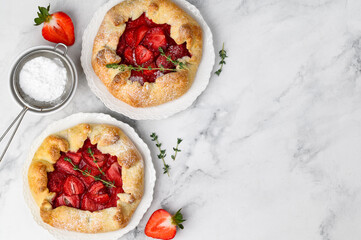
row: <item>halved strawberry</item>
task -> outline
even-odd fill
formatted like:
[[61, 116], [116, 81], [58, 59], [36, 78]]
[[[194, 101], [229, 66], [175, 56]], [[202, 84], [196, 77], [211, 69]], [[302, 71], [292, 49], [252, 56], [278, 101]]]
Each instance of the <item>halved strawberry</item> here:
[[150, 62], [153, 61], [153, 53], [149, 50], [143, 46], [142, 45], [138, 45], [135, 50], [135, 55], [136, 61], [138, 65], [142, 65], [146, 63], [146, 62]]
[[123, 54], [124, 50], [126, 47], [125, 39], [124, 38], [120, 38], [120, 40], [118, 44], [116, 53], [120, 56]]
[[67, 152], [66, 155], [66, 157], [70, 158], [74, 164], [78, 165], [80, 163], [82, 156], [82, 154], [80, 153]]
[[177, 226], [182, 229], [183, 229], [183, 225], [181, 223], [185, 221], [183, 218], [182, 214], [180, 213], [181, 209], [173, 216], [163, 209], [159, 209], [153, 213], [147, 223], [147, 224], [145, 228], [145, 234], [149, 237], [160, 239], [169, 240], [167, 239], [172, 239], [176, 236]]
[[63, 174], [57, 171], [52, 172], [48, 173], [48, 187], [50, 192], [58, 192], [62, 191], [62, 189], [66, 176]]
[[136, 40], [135, 42], [135, 46], [139, 45], [139, 44], [143, 39], [147, 32], [150, 28], [148, 26], [144, 25], [141, 26], [135, 30], [135, 36]]
[[67, 196], [65, 194], [61, 194], [63, 195], [58, 196], [55, 201], [55, 207], [63, 206], [67, 206], [77, 208], [81, 207], [80, 206], [80, 200], [79, 195]]
[[154, 51], [158, 51], [159, 47], [162, 47], [164, 50], [167, 46], [167, 39], [164, 31], [162, 27], [154, 27], [148, 31], [145, 37], [144, 36], [143, 45], [145, 46], [149, 49], [151, 49]]
[[45, 39], [51, 42], [58, 43], [63, 43], [69, 46], [73, 45], [75, 41], [74, 31], [74, 27], [73, 23], [71, 19], [68, 15], [63, 12], [58, 12], [51, 14], [49, 13], [50, 5], [47, 8], [43, 7], [38, 7], [39, 11], [38, 16], [39, 17], [34, 19], [35, 25], [39, 25], [44, 23], [42, 30], [42, 34]]
[[83, 182], [78, 178], [74, 176], [71, 175], [66, 178], [64, 185], [64, 193], [69, 196], [74, 195], [82, 194], [85, 190], [85, 188]]
[[[86, 187], [88, 187], [96, 180], [93, 177], [84, 175], [81, 175], [80, 178], [82, 180]], [[87, 170], [91, 175], [96, 176], [100, 174], [100, 171], [98, 169], [90, 167], [87, 165], [80, 169], [83, 171], [85, 171]]]
[[74, 168], [71, 163], [64, 160], [64, 156], [63, 156], [56, 162], [55, 167], [56, 169], [62, 172], [70, 174], [77, 175], [78, 173]]
[[107, 171], [106, 174], [107, 178], [117, 186], [120, 187], [122, 186], [121, 170], [121, 166], [116, 162], [114, 163], [113, 163]]

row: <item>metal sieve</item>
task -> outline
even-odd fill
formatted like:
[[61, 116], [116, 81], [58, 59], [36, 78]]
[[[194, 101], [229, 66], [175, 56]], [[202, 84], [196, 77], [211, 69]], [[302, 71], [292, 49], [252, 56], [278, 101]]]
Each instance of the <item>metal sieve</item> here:
[[[15, 128], [3, 152], [0, 157], [0, 163], [3, 158], [26, 112], [29, 111], [36, 113], [42, 114], [54, 112], [66, 106], [74, 95], [77, 86], [78, 80], [76, 68], [72, 60], [67, 56], [67, 46], [59, 42], [55, 47], [47, 46], [40, 46], [29, 49], [21, 54], [20, 55], [15, 62], [10, 73], [10, 89], [15, 99], [23, 108], [18, 115], [8, 127], [0, 138], [0, 143], [15, 124], [16, 124]], [[50, 102], [44, 102], [35, 100], [24, 93], [19, 84], [19, 78], [20, 72], [26, 62], [40, 56], [49, 58], [50, 59], [59, 59], [63, 64], [67, 72], [67, 80], [64, 91], [60, 97]], [[65, 49], [63, 51], [59, 49], [61, 45]]]

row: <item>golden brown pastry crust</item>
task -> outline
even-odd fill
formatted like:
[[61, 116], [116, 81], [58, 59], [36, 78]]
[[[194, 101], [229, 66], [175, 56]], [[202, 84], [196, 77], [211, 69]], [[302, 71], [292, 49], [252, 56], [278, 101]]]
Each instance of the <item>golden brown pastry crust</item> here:
[[[126, 0], [111, 8], [106, 14], [97, 34], [94, 41], [92, 59], [92, 65], [96, 74], [105, 85], [113, 96], [134, 107], [149, 107], [159, 105], [173, 100], [178, 98], [188, 91], [194, 80], [202, 55], [202, 30], [198, 23], [174, 3], [169, 0]], [[123, 72], [119, 72], [119, 70], [106, 68], [106, 64], [120, 63], [121, 59], [116, 53], [118, 42], [125, 29], [128, 18], [136, 19], [145, 11], [146, 16], [158, 24], [162, 24], [166, 23], [171, 25], [171, 37], [179, 44], [187, 41], [187, 47], [192, 57], [184, 57], [181, 61], [187, 63], [187, 69], [180, 69], [176, 72], [169, 73], [157, 78], [154, 83], [145, 82], [143, 86], [138, 82], [129, 81], [130, 71]]]
[[[130, 220], [143, 195], [144, 181], [144, 163], [141, 155], [128, 137], [118, 128], [113, 126], [102, 124], [80, 124], [76, 126], [62, 131], [47, 137], [35, 153], [28, 171], [28, 180], [31, 193], [40, 209], [40, 214], [43, 220], [51, 226], [67, 230], [88, 233], [97, 233], [117, 230], [126, 226]], [[60, 151], [64, 152], [71, 151], [75, 152], [82, 147], [84, 142], [88, 137], [92, 144], [97, 144], [98, 148], [101, 152], [110, 154], [118, 157], [118, 162], [122, 167], [122, 176], [124, 193], [118, 194], [117, 207], [113, 207], [93, 212], [63, 206], [53, 209], [51, 203], [56, 194], [48, 190], [47, 185], [47, 173], [55, 170], [53, 166], [60, 157]]]

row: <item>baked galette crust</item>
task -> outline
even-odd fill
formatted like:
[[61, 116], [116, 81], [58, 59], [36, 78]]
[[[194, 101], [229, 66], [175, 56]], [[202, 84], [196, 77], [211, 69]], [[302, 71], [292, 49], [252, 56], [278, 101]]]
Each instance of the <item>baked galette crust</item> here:
[[[134, 107], [149, 107], [159, 105], [173, 100], [178, 98], [188, 91], [194, 80], [202, 55], [202, 29], [196, 21], [170, 0], [126, 0], [111, 8], [105, 16], [94, 41], [92, 59], [92, 65], [96, 74], [108, 89], [112, 95], [124, 102]], [[166, 23], [171, 25], [171, 36], [177, 44], [187, 43], [187, 48], [191, 54], [191, 57], [184, 57], [180, 60], [187, 64], [187, 69], [179, 69], [175, 72], [169, 73], [157, 78], [154, 83], [145, 82], [143, 86], [138, 82], [129, 81], [130, 71], [120, 72], [116, 69], [112, 69], [106, 68], [106, 64], [120, 63], [121, 59], [116, 53], [118, 42], [126, 27], [126, 22], [130, 19], [136, 19], [141, 16], [144, 12], [149, 19], [158, 24], [162, 24]]]
[[[34, 155], [33, 159], [28, 171], [28, 179], [29, 185], [32, 195], [40, 209], [40, 214], [44, 222], [54, 227], [72, 231], [87, 233], [97, 233], [117, 230], [126, 226], [130, 220], [143, 195], [144, 181], [144, 163], [141, 155], [128, 137], [118, 128], [113, 126], [102, 124], [80, 124], [76, 126], [49, 136], [45, 139]], [[82, 147], [84, 142], [88, 137], [92, 144], [97, 144], [98, 149], [104, 153], [108, 153], [118, 158], [118, 162], [122, 167], [123, 193], [118, 193], [117, 207], [113, 207], [93, 212], [78, 209], [65, 206], [61, 206], [53, 209], [51, 202], [55, 196], [55, 192], [50, 192], [47, 186], [48, 180], [47, 173], [54, 171], [54, 165], [60, 157], [60, 152], [64, 152], [71, 151], [75, 152]]]

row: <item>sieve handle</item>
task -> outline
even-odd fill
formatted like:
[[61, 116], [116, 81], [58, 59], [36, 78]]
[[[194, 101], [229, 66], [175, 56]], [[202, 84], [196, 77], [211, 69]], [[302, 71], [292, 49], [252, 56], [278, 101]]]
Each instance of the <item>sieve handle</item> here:
[[66, 56], [68, 49], [66, 45], [62, 43], [58, 43], [54, 48], [55, 52], [58, 48], [59, 50], [59, 46], [62, 46], [64, 49], [63, 53], [62, 51], [63, 56]]
[[1, 142], [13, 126], [16, 122], [18, 122], [17, 123], [13, 132], [3, 152], [0, 157], [0, 163], [3, 158], [11, 143], [19, 127], [22, 120], [25, 115], [25, 114], [28, 110], [28, 107], [24, 106], [24, 107], [22, 110], [9, 126], [5, 131], [3, 134], [0, 138], [0, 142]]

